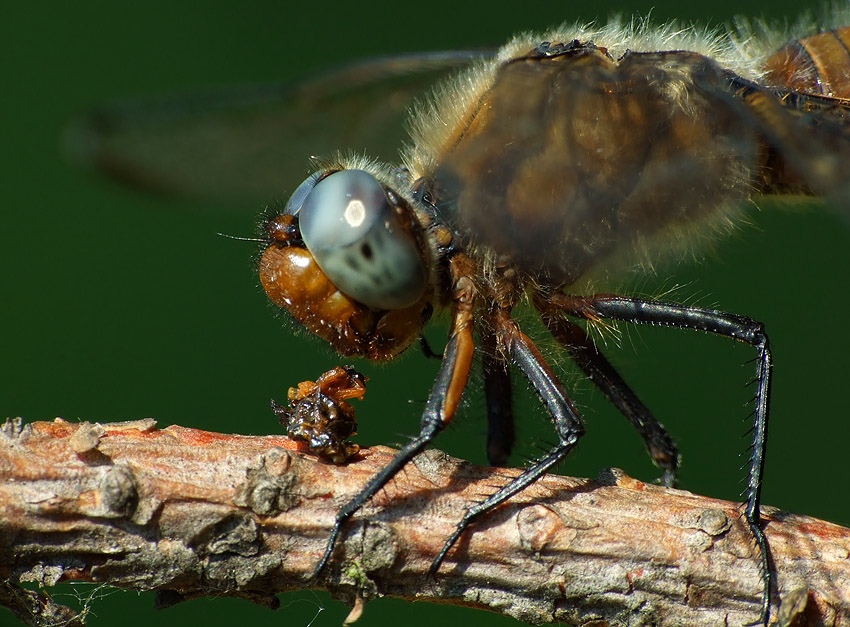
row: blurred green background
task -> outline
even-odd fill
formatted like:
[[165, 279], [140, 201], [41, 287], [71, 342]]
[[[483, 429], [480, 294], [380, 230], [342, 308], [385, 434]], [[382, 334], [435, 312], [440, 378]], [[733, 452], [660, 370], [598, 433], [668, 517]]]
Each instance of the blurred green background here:
[[[107, 101], [223, 84], [286, 79], [349, 58], [414, 50], [491, 46], [522, 29], [541, 29], [564, 20], [603, 18], [614, 12], [721, 24], [737, 14], [795, 18], [804, 7], [792, 2], [716, 2], [703, 4], [616, 2], [605, 6], [491, 1], [483, 8], [446, 0], [404, 6], [389, 2], [347, 3], [182, 3], [153, 0], [143, 3], [88, 2], [69, 4], [6, 3], [0, 19], [4, 96], [0, 101], [3, 128], [2, 181], [0, 372], [0, 417], [109, 421], [155, 417], [161, 426], [176, 424], [218, 431], [263, 434], [280, 429], [268, 408], [269, 397], [284, 398], [287, 387], [341, 362], [317, 340], [293, 335], [267, 302], [252, 268], [253, 246], [217, 237], [217, 232], [252, 236], [260, 207], [225, 208], [145, 196], [69, 166], [59, 150], [62, 127], [74, 114]], [[639, 285], [644, 293], [679, 284], [681, 297], [755, 317], [767, 323], [775, 353], [774, 395], [764, 503], [850, 525], [850, 504], [834, 487], [847, 480], [845, 382], [850, 336], [846, 323], [849, 231], [840, 220], [815, 206], [808, 211], [766, 211], [753, 214], [754, 224], [721, 244], [705, 263], [669, 269]], [[629, 329], [620, 350], [609, 346], [610, 357], [677, 439], [683, 453], [682, 488], [734, 501], [743, 485], [747, 423], [751, 351], [716, 338], [664, 329]], [[242, 624], [339, 625], [349, 610], [322, 594], [306, 592], [285, 594], [277, 615], [246, 602], [223, 599], [196, 601], [156, 613], [151, 595], [77, 587], [79, 596], [95, 595], [88, 624], [94, 625]], [[358, 408], [361, 445], [397, 443], [415, 431], [437, 364], [412, 351], [397, 363], [381, 367], [357, 363], [371, 379], [365, 404]], [[583, 382], [566, 377], [587, 417], [587, 435], [561, 472], [593, 477], [605, 466], [616, 466], [645, 481], [657, 476], [630, 427]], [[474, 620], [478, 624], [510, 624], [513, 620], [470, 610], [385, 599], [369, 604], [359, 625]], [[451, 454], [483, 463], [484, 429], [481, 394], [472, 393], [457, 423], [438, 442]], [[555, 438], [527, 391], [518, 432], [525, 446], [512, 461], [519, 464]], [[0, 625], [15, 624], [10, 614], [0, 608]], [[438, 348], [443, 338], [438, 327], [428, 334]]]

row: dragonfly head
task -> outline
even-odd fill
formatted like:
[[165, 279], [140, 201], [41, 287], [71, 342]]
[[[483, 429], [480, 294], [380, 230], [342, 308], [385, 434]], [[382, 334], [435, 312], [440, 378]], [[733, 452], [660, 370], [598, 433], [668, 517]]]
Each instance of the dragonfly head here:
[[358, 355], [377, 360], [388, 359], [403, 351], [417, 338], [432, 312], [428, 248], [414, 212], [407, 201], [369, 172], [359, 169], [325, 169], [312, 174], [294, 192], [283, 212], [266, 221], [263, 227], [269, 244], [261, 256], [259, 272], [263, 287], [272, 301], [289, 312], [306, 328], [326, 340], [342, 355]]

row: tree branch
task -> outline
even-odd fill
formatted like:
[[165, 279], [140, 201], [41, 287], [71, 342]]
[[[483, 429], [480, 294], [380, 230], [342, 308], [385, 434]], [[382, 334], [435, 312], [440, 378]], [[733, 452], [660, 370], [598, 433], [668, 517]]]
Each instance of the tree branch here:
[[[380, 594], [483, 607], [532, 623], [604, 621], [634, 625], [696, 625], [743, 624], [758, 619], [761, 587], [759, 563], [738, 504], [645, 484], [613, 469], [596, 481], [549, 475], [492, 513], [462, 537], [434, 579], [425, 576], [430, 563], [468, 504], [484, 497], [520, 471], [477, 467], [433, 451], [422, 454], [346, 526], [330, 567], [315, 583], [308, 579], [323, 550], [335, 513], [395, 452], [382, 446], [363, 450], [345, 466], [333, 466], [303, 452], [299, 444], [282, 436], [255, 437], [217, 434], [178, 427], [156, 428], [154, 421], [97, 425], [57, 421], [25, 425], [9, 420], [0, 430], [0, 580], [0, 600], [30, 624], [46, 624], [34, 615], [40, 603], [12, 583], [35, 582], [47, 587], [63, 581], [104, 582], [120, 588], [157, 591], [160, 606], [195, 597], [233, 595], [274, 607], [278, 591], [322, 587], [352, 605]], [[773, 614], [784, 625], [850, 625], [850, 529], [764, 507], [781, 608]]]

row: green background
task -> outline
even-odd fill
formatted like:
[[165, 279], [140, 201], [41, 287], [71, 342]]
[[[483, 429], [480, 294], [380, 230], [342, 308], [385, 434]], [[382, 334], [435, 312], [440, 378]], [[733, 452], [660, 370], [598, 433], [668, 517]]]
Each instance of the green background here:
[[[216, 237], [218, 232], [252, 236], [259, 207], [245, 207], [241, 211], [145, 196], [77, 170], [65, 163], [59, 148], [62, 125], [75, 113], [110, 100], [222, 84], [284, 79], [349, 58], [414, 50], [490, 46], [523, 29], [540, 29], [563, 20], [603, 18], [613, 12], [646, 14], [653, 4], [619, 2], [600, 7], [563, 3], [488, 2], [485, 8], [443, 0], [404, 6], [380, 1], [338, 8], [332, 3], [171, 3], [7, 4], [0, 13], [3, 89], [2, 99], [0, 294], [0, 416], [21, 416], [29, 421], [54, 419], [108, 421], [155, 417], [161, 426], [176, 424], [218, 431], [262, 434], [280, 429], [268, 408], [269, 397], [283, 398], [287, 387], [341, 361], [315, 339], [294, 335], [267, 303], [251, 265], [252, 246]], [[755, 317], [767, 323], [775, 353], [774, 395], [764, 503], [850, 525], [846, 493], [833, 490], [848, 478], [845, 382], [850, 336], [846, 323], [849, 232], [840, 220], [815, 205], [807, 211], [766, 211], [753, 214], [754, 224], [718, 246], [707, 262], [668, 269], [639, 286], [649, 294], [679, 283], [682, 297]], [[734, 501], [742, 487], [748, 390], [751, 351], [716, 338], [664, 329], [629, 329], [620, 349], [607, 352], [677, 439], [683, 453], [682, 488]], [[246, 602], [223, 599], [196, 601], [155, 613], [152, 595], [96, 590], [90, 625], [207, 625], [246, 624], [339, 625], [348, 608], [312, 591], [284, 595], [277, 615]], [[397, 363], [379, 367], [357, 364], [371, 379], [365, 404], [358, 408], [361, 445], [397, 443], [414, 432], [437, 364], [412, 351]], [[603, 466], [617, 466], [644, 480], [656, 476], [631, 428], [584, 383], [567, 378], [587, 416], [587, 436], [561, 470], [570, 475], [595, 476]], [[399, 621], [412, 626], [442, 620], [510, 624], [512, 620], [470, 610], [383, 599], [368, 605], [360, 626]], [[659, 1], [652, 11], [653, 18], [722, 23], [736, 13], [794, 18], [802, 9], [792, 3], [716, 3], [679, 8]], [[480, 394], [471, 394], [456, 425], [440, 438], [438, 446], [457, 456], [483, 462], [484, 424]], [[512, 461], [519, 464], [555, 438], [533, 400], [526, 397], [519, 428], [525, 447]], [[0, 609], [0, 626], [15, 623], [9, 613]], [[439, 327], [428, 334], [437, 347], [443, 342]]]

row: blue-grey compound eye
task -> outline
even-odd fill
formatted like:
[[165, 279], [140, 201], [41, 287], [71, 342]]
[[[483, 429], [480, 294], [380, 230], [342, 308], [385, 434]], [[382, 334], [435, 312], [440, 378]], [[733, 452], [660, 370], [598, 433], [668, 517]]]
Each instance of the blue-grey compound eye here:
[[287, 203], [283, 213], [291, 215], [297, 214], [300, 210], [306, 198], [314, 188], [317, 182], [325, 172], [320, 170], [312, 174], [296, 188]]
[[321, 269], [341, 292], [366, 306], [382, 310], [402, 309], [416, 303], [424, 293], [427, 279], [425, 266], [415, 241], [402, 225], [381, 184], [370, 174], [361, 170], [344, 170], [334, 173], [318, 182], [304, 199], [299, 214], [299, 225], [304, 243]]

